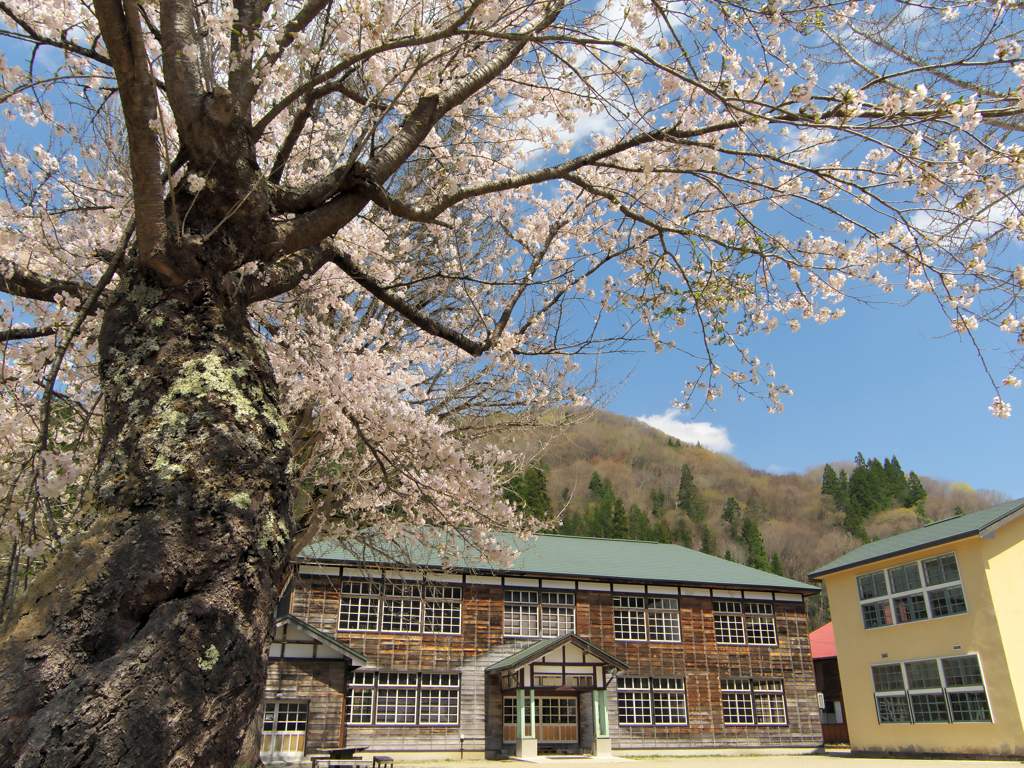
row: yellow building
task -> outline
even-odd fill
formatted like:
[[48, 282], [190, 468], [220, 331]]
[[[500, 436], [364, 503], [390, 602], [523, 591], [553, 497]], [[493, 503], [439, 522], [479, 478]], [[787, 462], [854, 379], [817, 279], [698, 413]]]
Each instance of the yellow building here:
[[1024, 502], [1024, 498], [969, 515], [954, 517], [859, 548], [810, 574], [811, 578], [825, 581], [829, 598], [852, 750], [856, 753], [982, 754], [1024, 757]]

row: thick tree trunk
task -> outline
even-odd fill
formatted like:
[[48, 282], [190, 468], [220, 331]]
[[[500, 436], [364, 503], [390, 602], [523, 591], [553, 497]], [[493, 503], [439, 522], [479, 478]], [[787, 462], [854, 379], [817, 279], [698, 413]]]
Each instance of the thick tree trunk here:
[[246, 323], [244, 309], [233, 305], [213, 270], [204, 273], [202, 246], [194, 243], [173, 256], [175, 263], [191, 263], [187, 281], [172, 289], [143, 274], [124, 278], [104, 321], [101, 339], [101, 373], [107, 415], [94, 502], [99, 518], [88, 534], [65, 547], [63, 558], [38, 579], [15, 613], [0, 648], [0, 766], [173, 766], [180, 767], [254, 765], [259, 755], [239, 755], [261, 701], [277, 586], [287, 566], [286, 551], [293, 530], [286, 427], [279, 412], [274, 374], [258, 340]]

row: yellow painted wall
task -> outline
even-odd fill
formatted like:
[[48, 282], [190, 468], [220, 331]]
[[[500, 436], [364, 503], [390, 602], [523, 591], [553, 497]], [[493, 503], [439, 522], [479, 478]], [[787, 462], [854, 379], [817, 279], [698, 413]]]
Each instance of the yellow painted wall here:
[[[1024, 754], [1024, 712], [1019, 699], [1024, 699], [1024, 517], [1000, 527], [994, 540], [972, 538], [875, 562], [824, 577], [829, 597], [851, 745], [854, 750], [1007, 754]], [[968, 654], [979, 655], [994, 722], [982, 724], [879, 724], [876, 713], [871, 665], [947, 657]], [[893, 566], [952, 552], [956, 552], [968, 609], [968, 614], [864, 630], [855, 577]]]

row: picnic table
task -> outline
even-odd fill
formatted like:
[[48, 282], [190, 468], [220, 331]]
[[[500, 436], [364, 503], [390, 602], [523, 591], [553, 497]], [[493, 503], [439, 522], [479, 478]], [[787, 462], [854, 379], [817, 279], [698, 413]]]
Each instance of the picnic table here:
[[311, 755], [312, 768], [359, 768], [364, 765], [362, 757], [355, 754], [366, 749], [366, 747], [347, 747], [330, 750], [319, 754]]

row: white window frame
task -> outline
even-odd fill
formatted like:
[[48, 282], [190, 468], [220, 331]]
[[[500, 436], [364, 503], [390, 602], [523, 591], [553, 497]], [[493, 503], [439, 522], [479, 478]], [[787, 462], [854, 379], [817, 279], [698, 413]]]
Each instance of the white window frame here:
[[774, 613], [774, 604], [765, 602], [753, 602], [733, 600], [714, 600], [713, 610], [716, 644], [736, 645], [777, 646], [778, 642]]
[[[969, 614], [961, 573], [955, 551], [901, 564], [858, 576], [856, 581], [861, 608], [863, 627], [868, 630], [953, 616]], [[955, 572], [956, 578], [949, 578]], [[950, 611], [951, 607], [959, 610]]]
[[616, 641], [625, 642], [645, 641], [650, 642], [681, 642], [681, 630], [678, 598], [673, 596], [617, 594], [613, 598], [613, 606], [614, 636]]
[[720, 679], [724, 725], [741, 726], [783, 726], [788, 725], [787, 709], [783, 679], [746, 679], [724, 678]]
[[358, 632], [374, 632], [408, 634], [434, 634], [461, 635], [462, 601], [462, 587], [408, 582], [385, 582], [358, 580], [344, 580], [342, 584], [339, 597], [338, 631], [343, 633]]
[[505, 588], [503, 595], [504, 604], [503, 613], [503, 637], [557, 637], [576, 632], [576, 594], [569, 592], [543, 591], [531, 589]]
[[420, 678], [420, 691], [419, 722], [423, 725], [459, 725], [459, 697], [460, 675], [452, 673], [421, 673]]
[[[955, 656], [872, 665], [871, 674], [876, 706], [876, 715], [879, 725], [989, 723], [994, 721], [979, 655], [974, 653]], [[965, 662], [976, 667], [976, 678], [968, 681], [950, 673], [954, 664], [961, 668]], [[954, 717], [958, 712], [963, 713], [965, 703], [968, 709], [976, 709], [981, 701], [988, 719], [967, 719]], [[918, 716], [934, 703], [941, 703], [947, 719], [922, 718]], [[927, 670], [929, 665], [934, 665], [934, 675], [923, 679], [917, 670]], [[961, 706], [954, 707], [955, 698], [978, 696], [972, 704], [960, 698]], [[903, 716], [898, 718], [893, 717], [894, 712]], [[919, 681], [916, 686], [911, 685], [914, 680]]]

